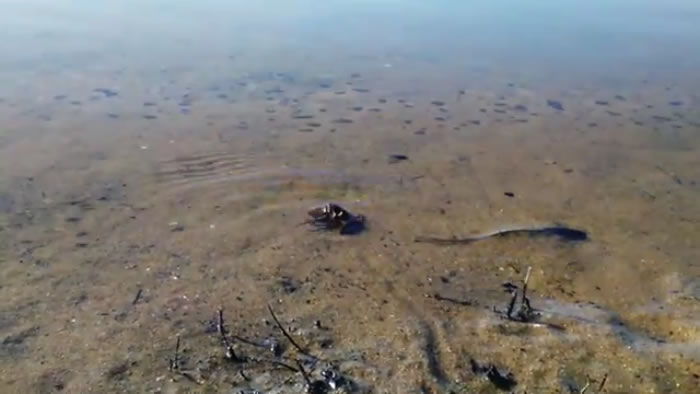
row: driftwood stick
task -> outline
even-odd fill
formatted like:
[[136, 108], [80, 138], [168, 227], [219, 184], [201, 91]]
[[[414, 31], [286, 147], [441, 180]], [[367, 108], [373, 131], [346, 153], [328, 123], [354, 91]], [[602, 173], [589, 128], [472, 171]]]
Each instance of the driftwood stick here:
[[304, 368], [300, 360], [296, 360], [297, 367], [299, 368], [299, 371], [302, 375], [304, 379], [307, 384], [307, 387], [311, 388], [312, 386], [312, 382], [308, 374]]
[[222, 309], [218, 309], [218, 321], [217, 328], [221, 338], [224, 347], [226, 352], [225, 357], [229, 360], [238, 362], [242, 362], [246, 361], [245, 358], [241, 357], [236, 354], [231, 342], [227, 335], [227, 331], [224, 324], [223, 311]]
[[291, 336], [285, 329], [278, 319], [269, 303], [268, 305], [268, 309], [273, 319], [280, 330], [283, 334], [290, 342], [299, 352], [308, 356], [314, 357], [304, 350], [301, 346], [297, 344]]
[[179, 334], [177, 337], [175, 350], [173, 358], [169, 360], [169, 370], [171, 371], [175, 371], [179, 370], [179, 362], [180, 364], [179, 355], [180, 343], [180, 339]]

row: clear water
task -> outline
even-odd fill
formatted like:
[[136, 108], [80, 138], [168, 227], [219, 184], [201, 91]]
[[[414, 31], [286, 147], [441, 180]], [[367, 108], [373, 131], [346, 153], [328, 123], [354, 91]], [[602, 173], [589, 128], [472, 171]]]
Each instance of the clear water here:
[[[314, 380], [330, 363], [350, 381], [340, 392], [420, 393], [498, 391], [495, 384], [471, 368], [470, 359], [514, 375], [516, 392], [578, 392], [590, 381], [589, 392], [695, 392], [700, 383], [698, 225], [700, 221], [700, 50], [700, 5], [691, 0], [431, 1], [396, 0], [260, 1], [91, 1], [5, 0], [0, 3], [0, 339], [0, 386], [3, 392], [240, 392], [304, 392], [303, 376], [268, 361], [303, 362]], [[416, 236], [464, 237], [500, 229], [563, 224], [589, 232], [590, 240], [578, 244], [518, 235], [453, 246], [414, 243]], [[357, 236], [308, 231], [306, 210], [331, 200], [367, 217], [367, 231]], [[236, 340], [236, 352], [268, 362], [230, 363], [211, 322], [222, 307], [229, 333], [257, 341], [274, 338], [285, 347], [281, 357]], [[528, 266], [532, 268], [527, 292], [544, 325], [522, 324], [501, 318], [510, 298], [501, 284], [521, 284]], [[311, 362], [280, 333], [266, 308], [269, 303], [295, 340], [321, 361]], [[178, 372], [167, 369], [178, 336], [181, 341]], [[390, 160], [399, 153], [409, 160]]]

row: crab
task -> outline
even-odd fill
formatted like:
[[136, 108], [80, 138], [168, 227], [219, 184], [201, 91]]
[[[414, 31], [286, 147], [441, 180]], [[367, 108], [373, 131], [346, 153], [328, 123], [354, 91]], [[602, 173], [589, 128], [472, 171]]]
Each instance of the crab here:
[[337, 204], [329, 203], [319, 207], [314, 208], [308, 211], [308, 215], [312, 218], [303, 224], [311, 224], [314, 231], [334, 231], [339, 230], [341, 235], [353, 235], [365, 230], [365, 217], [362, 215], [355, 215], [351, 213]]

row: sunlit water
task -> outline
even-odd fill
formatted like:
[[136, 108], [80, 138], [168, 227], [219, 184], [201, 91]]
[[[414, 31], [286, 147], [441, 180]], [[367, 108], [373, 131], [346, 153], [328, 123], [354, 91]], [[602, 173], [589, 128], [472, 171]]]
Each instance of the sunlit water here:
[[[5, 0], [0, 3], [0, 387], [2, 392], [303, 392], [305, 384], [296, 364], [299, 359], [314, 381], [331, 365], [346, 379], [339, 392], [434, 393], [489, 392], [499, 390], [470, 360], [513, 375], [515, 392], [579, 392], [589, 382], [589, 392], [696, 392], [700, 381], [700, 269], [697, 252], [700, 218], [700, 7], [693, 0], [500, 1], [337, 0], [319, 1], [93, 1]], [[515, 236], [453, 246], [413, 243], [416, 236], [463, 237], [505, 228], [563, 224], [589, 232], [589, 241], [574, 243]], [[306, 210], [330, 200], [367, 217], [367, 231], [357, 236], [308, 231]], [[529, 266], [529, 300], [542, 317], [538, 326], [503, 319], [511, 296], [503, 290], [506, 282], [520, 286]], [[216, 325], [217, 309], [223, 308], [227, 333], [255, 342], [282, 343], [282, 355], [233, 339], [234, 350], [247, 362], [228, 361]], [[312, 356], [300, 354], [273, 322], [268, 303], [291, 336]], [[179, 336], [181, 344], [175, 371], [168, 369]]]

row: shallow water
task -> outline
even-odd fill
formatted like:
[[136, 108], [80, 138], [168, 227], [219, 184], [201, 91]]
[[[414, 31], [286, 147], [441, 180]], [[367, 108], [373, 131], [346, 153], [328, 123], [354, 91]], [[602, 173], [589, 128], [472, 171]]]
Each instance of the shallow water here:
[[[349, 381], [339, 392], [413, 393], [498, 391], [496, 386], [470, 366], [470, 359], [514, 376], [516, 392], [578, 392], [590, 381], [590, 392], [695, 392], [700, 382], [700, 266], [697, 261], [700, 215], [700, 54], [700, 8], [692, 1], [458, 1], [367, 0], [228, 2], [5, 0], [0, 22], [7, 30], [0, 45], [0, 346], [1, 392], [240, 392], [304, 392], [303, 376], [268, 361], [302, 362], [314, 380], [331, 364]], [[578, 243], [513, 236], [453, 247], [413, 242], [416, 237], [466, 237], [501, 229], [562, 224], [587, 231], [590, 240]], [[354, 237], [308, 230], [306, 210], [330, 200], [367, 217], [367, 231]], [[236, 339], [236, 352], [268, 362], [229, 363], [215, 327], [218, 308], [225, 310], [227, 332], [257, 343], [273, 337], [283, 345], [282, 358]], [[528, 296], [540, 316], [539, 326], [503, 319], [510, 297], [502, 285], [507, 282], [520, 286], [529, 266]], [[270, 304], [289, 333], [311, 356], [300, 354], [273, 322], [266, 305]], [[177, 372], [168, 370], [178, 336], [181, 341]]]

